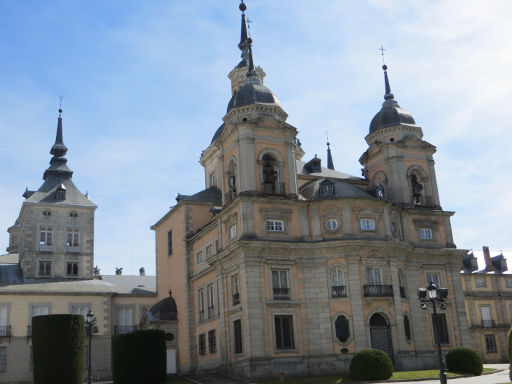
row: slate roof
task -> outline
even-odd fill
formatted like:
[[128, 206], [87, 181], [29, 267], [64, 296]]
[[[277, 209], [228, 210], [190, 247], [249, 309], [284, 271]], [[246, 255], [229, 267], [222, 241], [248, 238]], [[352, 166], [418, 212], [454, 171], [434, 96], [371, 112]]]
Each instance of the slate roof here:
[[247, 82], [239, 88], [239, 90], [233, 95], [228, 104], [227, 111], [228, 113], [231, 109], [244, 106], [256, 104], [263, 104], [277, 106], [281, 108], [281, 104], [277, 97], [273, 93], [270, 89], [258, 82]]
[[[54, 178], [47, 178], [41, 187], [35, 192], [30, 195], [24, 202], [37, 203], [48, 203], [60, 205], [74, 205], [96, 207], [96, 205], [87, 197], [81, 193], [70, 179], [65, 180], [61, 180]], [[56, 198], [56, 189], [62, 184], [66, 187], [65, 199], [61, 200]]]
[[[147, 295], [156, 294], [156, 276], [116, 276], [104, 276], [100, 279], [80, 280], [37, 279], [24, 279], [22, 278], [18, 281], [1, 282], [0, 290], [0, 294], [32, 293], [65, 294], [76, 294], [80, 293], [87, 294], [127, 294], [131, 295], [136, 294], [143, 294]], [[0, 272], [4, 266], [6, 265], [0, 265]]]
[[202, 202], [221, 203], [222, 201], [222, 194], [220, 190], [216, 187], [210, 187], [193, 195], [183, 195], [179, 194], [176, 198], [177, 202], [184, 201]]
[[327, 178], [346, 179], [356, 179], [361, 180], [361, 178], [345, 173], [337, 171], [322, 167], [320, 172], [311, 172], [306, 169], [305, 168], [306, 163], [298, 159], [296, 162], [297, 171], [299, 175], [310, 175]]
[[149, 313], [150, 320], [155, 321], [177, 320], [177, 307], [174, 299], [170, 296], [160, 301], [155, 304], [150, 308]]
[[303, 186], [300, 190], [300, 194], [307, 199], [317, 199], [340, 198], [354, 198], [375, 199], [372, 195], [365, 190], [345, 181], [335, 180], [330, 180], [334, 185], [334, 194], [326, 194], [324, 195], [320, 194], [320, 184], [326, 180], [315, 180]]

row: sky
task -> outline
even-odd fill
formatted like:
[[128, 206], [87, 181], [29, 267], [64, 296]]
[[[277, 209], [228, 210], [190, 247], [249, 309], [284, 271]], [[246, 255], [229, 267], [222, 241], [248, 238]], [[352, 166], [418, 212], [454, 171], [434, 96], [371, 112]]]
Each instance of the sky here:
[[[70, 1], [0, 0], [0, 254], [8, 246], [7, 228], [13, 224], [20, 211], [24, 189], [39, 189], [50, 158], [49, 151], [55, 139], [59, 102], [62, 95], [64, 141], [68, 148], [68, 166], [74, 171], [73, 182], [98, 205], [95, 218], [95, 262], [104, 274], [114, 274], [114, 267], [124, 267], [124, 274], [136, 274], [142, 265], [148, 274], [155, 274], [155, 233], [150, 229], [175, 203], [177, 194], [193, 194], [204, 188], [204, 174], [198, 158], [221, 123], [231, 94], [228, 73], [240, 60], [240, 13], [237, 0], [109, 0]], [[298, 129], [306, 162], [316, 154], [326, 162], [326, 132], [329, 138], [336, 170], [360, 176], [359, 156], [367, 149], [365, 139], [371, 119], [380, 109], [384, 93], [381, 51], [383, 45], [392, 91], [401, 107], [409, 111], [423, 130], [423, 139], [436, 146], [436, 171], [442, 209], [456, 212], [451, 221], [457, 248], [481, 250], [482, 245], [489, 245], [492, 254], [512, 255], [512, 238], [509, 226], [512, 215], [512, 130], [510, 124], [510, 103], [512, 99], [512, 22], [512, 1], [372, 0], [360, 1], [246, 0], [255, 63], [267, 73], [265, 84], [277, 95], [289, 116], [287, 121]]]

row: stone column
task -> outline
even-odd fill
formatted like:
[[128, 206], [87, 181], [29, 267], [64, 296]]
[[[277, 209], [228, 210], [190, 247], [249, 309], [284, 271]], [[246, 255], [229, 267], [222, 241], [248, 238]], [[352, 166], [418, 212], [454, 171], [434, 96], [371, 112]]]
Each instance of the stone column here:
[[366, 332], [368, 325], [364, 317], [363, 304], [364, 299], [362, 294], [363, 290], [363, 284], [360, 279], [360, 263], [359, 258], [355, 255], [351, 256], [347, 254], [347, 270], [349, 278], [348, 279], [350, 296], [352, 307], [352, 324], [354, 324], [353, 334], [356, 345], [356, 352], [370, 347]]

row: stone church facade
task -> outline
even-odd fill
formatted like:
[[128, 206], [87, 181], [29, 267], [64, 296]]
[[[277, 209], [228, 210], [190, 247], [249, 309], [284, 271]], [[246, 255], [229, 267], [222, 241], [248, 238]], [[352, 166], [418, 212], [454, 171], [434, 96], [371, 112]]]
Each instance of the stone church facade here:
[[247, 377], [328, 373], [347, 370], [351, 357], [362, 348], [376, 347], [388, 353], [398, 369], [419, 369], [437, 365], [431, 314], [421, 309], [416, 294], [417, 288], [427, 286], [430, 281], [449, 289], [448, 309], [441, 311], [439, 336], [444, 350], [471, 345], [460, 278], [461, 260], [468, 251], [455, 248], [450, 223], [453, 212], [442, 210], [436, 181], [433, 145], [423, 140], [423, 130], [409, 113], [398, 105], [392, 94], [386, 66], [384, 70], [385, 95], [383, 105], [371, 122], [366, 140], [368, 147], [361, 157], [363, 177], [352, 176], [335, 170], [329, 147], [326, 168], [318, 157], [305, 161], [296, 128], [287, 123], [287, 114], [275, 94], [263, 84], [265, 72], [254, 64], [251, 39], [246, 35], [245, 6], [242, 2], [241, 61], [229, 74], [232, 92], [222, 124], [200, 157], [204, 169], [205, 189], [193, 195], [178, 195], [176, 204], [152, 228], [156, 232], [157, 289], [160, 300], [172, 289], [178, 312], [178, 371], [184, 373], [217, 371]]

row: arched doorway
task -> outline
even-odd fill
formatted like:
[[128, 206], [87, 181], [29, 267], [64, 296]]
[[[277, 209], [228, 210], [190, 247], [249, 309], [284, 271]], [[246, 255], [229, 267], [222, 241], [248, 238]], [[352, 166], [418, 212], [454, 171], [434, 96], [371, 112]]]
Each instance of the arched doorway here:
[[370, 326], [371, 346], [373, 348], [378, 349], [386, 353], [391, 359], [394, 363], [392, 342], [391, 333], [391, 329], [389, 324], [385, 317], [377, 313], [372, 315], [369, 322]]

